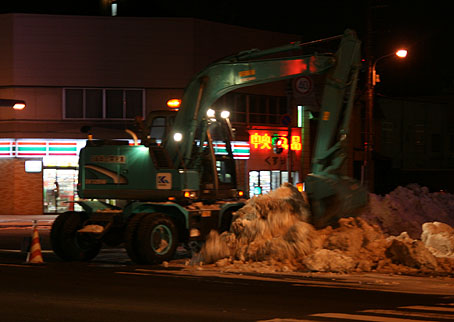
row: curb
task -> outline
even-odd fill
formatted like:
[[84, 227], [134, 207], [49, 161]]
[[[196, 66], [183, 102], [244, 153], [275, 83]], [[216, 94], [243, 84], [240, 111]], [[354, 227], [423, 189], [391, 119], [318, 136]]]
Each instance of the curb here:
[[51, 226], [54, 221], [56, 216], [17, 216], [17, 218], [14, 216], [0, 216], [0, 228], [19, 227], [33, 227], [35, 220], [38, 227], [47, 226]]

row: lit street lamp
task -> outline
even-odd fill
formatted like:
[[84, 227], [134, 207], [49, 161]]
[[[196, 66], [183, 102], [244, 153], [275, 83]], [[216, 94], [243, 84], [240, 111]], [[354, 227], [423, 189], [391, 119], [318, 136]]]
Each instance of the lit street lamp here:
[[16, 110], [20, 110], [24, 109], [26, 105], [25, 103], [26, 102], [22, 100], [4, 99], [0, 99], [0, 107], [7, 107], [11, 108], [11, 107]]
[[376, 68], [377, 62], [383, 59], [394, 55], [398, 57], [399, 58], [406, 58], [407, 54], [407, 50], [403, 49], [400, 49], [395, 52], [382, 56], [375, 60], [372, 66], [372, 79], [371, 77], [372, 85], [372, 89], [377, 84], [375, 83], [380, 82], [378, 73], [377, 75], [376, 73]]
[[376, 66], [378, 62], [385, 58], [387, 58], [395, 55], [399, 58], [405, 58], [407, 55], [407, 50], [403, 49], [400, 49], [396, 51], [380, 57], [374, 61], [370, 61], [369, 63], [367, 83], [367, 105], [365, 119], [366, 117], [365, 136], [364, 148], [365, 154], [361, 175], [361, 183], [365, 185], [372, 191], [373, 185], [373, 168], [371, 164], [372, 160], [373, 142], [373, 108], [374, 88], [377, 82], [380, 82], [379, 76], [376, 72]]

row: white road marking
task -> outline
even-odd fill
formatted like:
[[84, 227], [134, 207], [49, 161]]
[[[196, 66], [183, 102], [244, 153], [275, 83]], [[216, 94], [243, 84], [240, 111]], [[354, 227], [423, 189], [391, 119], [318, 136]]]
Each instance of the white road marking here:
[[135, 275], [146, 276], [150, 276], [150, 274], [145, 273], [131, 272], [127, 272], [122, 271], [118, 272], [114, 272], [118, 274], [129, 275]]
[[342, 319], [352, 321], [363, 321], [384, 322], [438, 322], [440, 321], [421, 320], [401, 318], [379, 316], [368, 315], [356, 314], [334, 313], [321, 313], [317, 314], [313, 314], [309, 316], [318, 317], [329, 318]]
[[413, 312], [409, 311], [387, 310], [379, 310], [372, 309], [370, 310], [364, 310], [359, 312], [370, 313], [380, 314], [391, 315], [398, 315], [412, 317], [428, 318], [447, 319], [454, 319], [454, 315], [450, 314], [444, 314], [428, 312]]
[[[441, 303], [434, 306], [425, 306], [421, 305], [405, 306], [399, 307], [395, 310], [375, 309], [368, 309], [360, 311], [356, 314], [354, 313], [350, 314], [342, 313], [319, 313], [309, 315], [315, 317], [328, 318], [353, 321], [365, 321], [388, 322], [434, 322], [439, 321], [439, 319], [454, 320], [454, 303]], [[434, 321], [425, 320], [428, 318], [437, 319]], [[418, 318], [422, 318], [423, 320], [419, 320]], [[373, 315], [368, 315], [372, 313]]]
[[[20, 250], [6, 249], [0, 249], [0, 252], [4, 252], [17, 253], [28, 253]], [[51, 250], [41, 250], [42, 253], [53, 253], [53, 251]]]
[[447, 307], [431, 306], [405, 306], [403, 307], [398, 307], [401, 309], [424, 310], [422, 311], [433, 311], [450, 312], [454, 312], [454, 308]]
[[279, 318], [274, 318], [276, 319], [266, 320], [258, 320], [255, 322], [318, 322], [315, 320], [308, 320], [304, 319], [304, 320], [299, 319], [295, 319]]
[[6, 264], [0, 263], [0, 266], [9, 267], [43, 267], [42, 265], [26, 264]]

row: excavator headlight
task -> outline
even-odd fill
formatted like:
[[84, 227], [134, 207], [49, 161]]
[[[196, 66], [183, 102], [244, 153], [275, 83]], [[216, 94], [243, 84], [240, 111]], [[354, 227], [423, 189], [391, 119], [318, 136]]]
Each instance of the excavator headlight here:
[[208, 109], [206, 113], [208, 118], [214, 118], [215, 116], [215, 110], [211, 109]]
[[178, 133], [175, 133], [173, 137], [176, 142], [180, 142], [182, 140], [183, 136], [181, 133], [177, 132]]
[[220, 116], [224, 119], [229, 118], [230, 116], [230, 112], [226, 110], [225, 110], [221, 112]]

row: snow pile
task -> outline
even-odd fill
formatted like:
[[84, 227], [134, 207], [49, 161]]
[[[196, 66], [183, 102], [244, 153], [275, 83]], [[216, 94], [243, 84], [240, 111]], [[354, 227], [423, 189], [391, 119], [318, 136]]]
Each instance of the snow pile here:
[[212, 264], [225, 270], [265, 272], [294, 271], [349, 272], [415, 273], [454, 273], [454, 230], [449, 223], [453, 221], [449, 214], [454, 207], [454, 196], [447, 194], [429, 194], [427, 189], [416, 186], [405, 188], [400, 187], [386, 197], [371, 196], [370, 208], [361, 217], [340, 219], [337, 226], [317, 230], [309, 224], [310, 214], [307, 203], [301, 194], [292, 185], [284, 184], [280, 188], [265, 195], [254, 197], [242, 208], [236, 214], [230, 230], [221, 234], [212, 231], [196, 260], [206, 264]]
[[439, 222], [434, 222], [432, 223], [425, 223], [421, 226], [423, 231], [421, 235], [421, 239], [425, 245], [435, 256], [440, 257], [450, 257], [454, 258], [454, 229], [450, 226], [446, 224]]
[[230, 258], [240, 262], [267, 262], [271, 264], [278, 262], [295, 268], [298, 261], [322, 246], [322, 238], [312, 225], [308, 224], [310, 213], [306, 201], [293, 185], [286, 184], [270, 193], [252, 198], [246, 205], [237, 212], [231, 226], [230, 232], [225, 232], [221, 235], [212, 230], [202, 250], [202, 258], [205, 263], [212, 263], [224, 258]]
[[406, 187], [398, 187], [393, 191], [385, 196], [381, 196], [372, 194], [369, 195], [369, 210], [364, 212], [361, 217], [367, 220], [369, 223], [376, 224], [386, 233], [392, 235], [398, 235], [402, 232], [407, 232], [409, 236], [415, 239], [419, 238], [422, 232], [422, 225], [427, 222], [439, 221], [454, 227], [454, 195], [442, 192], [429, 193], [428, 188], [413, 184]]

